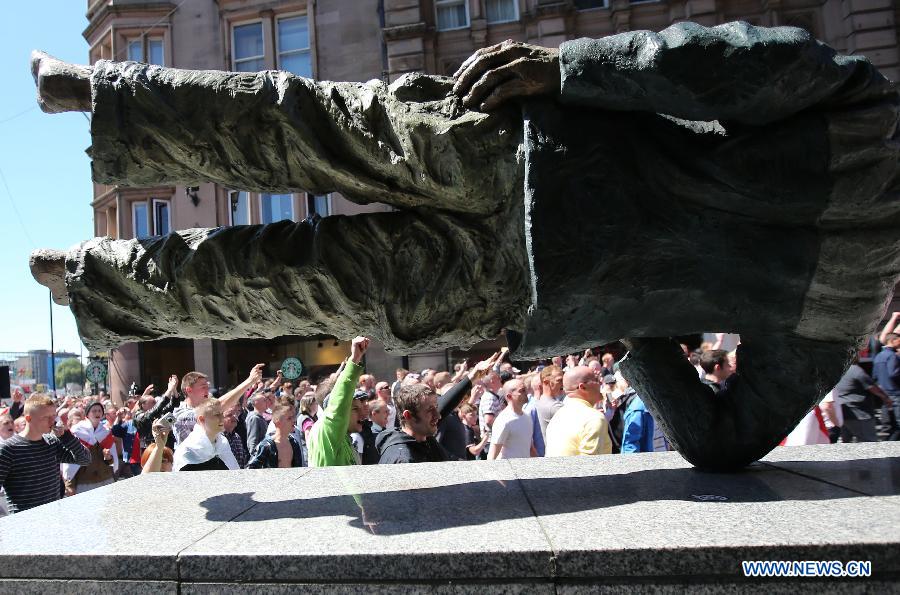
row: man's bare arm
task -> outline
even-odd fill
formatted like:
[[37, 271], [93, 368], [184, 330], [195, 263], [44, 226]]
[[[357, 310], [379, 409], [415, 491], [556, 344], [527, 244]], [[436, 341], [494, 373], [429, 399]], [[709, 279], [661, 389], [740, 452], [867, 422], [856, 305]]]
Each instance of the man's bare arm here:
[[900, 312], [893, 312], [890, 318], [887, 322], [879, 335], [879, 340], [882, 344], [886, 344], [887, 340], [887, 335], [894, 332], [900, 319]]
[[246, 380], [218, 399], [223, 410], [231, 409], [237, 402], [240, 397], [249, 386], [254, 385], [262, 379], [262, 369], [266, 364], [260, 363], [254, 366]]
[[824, 401], [818, 406], [824, 415], [834, 426], [838, 426], [837, 422], [836, 411], [836, 406], [834, 401]]
[[879, 385], [873, 385], [866, 390], [878, 397], [886, 406], [890, 407], [893, 404], [890, 398]]

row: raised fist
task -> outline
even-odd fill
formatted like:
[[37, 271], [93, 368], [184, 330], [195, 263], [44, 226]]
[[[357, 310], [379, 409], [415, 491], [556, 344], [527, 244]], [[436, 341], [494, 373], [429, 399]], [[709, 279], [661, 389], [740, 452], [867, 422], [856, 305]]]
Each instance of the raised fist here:
[[351, 341], [351, 360], [356, 364], [360, 364], [365, 353], [369, 345], [369, 338], [358, 336]]

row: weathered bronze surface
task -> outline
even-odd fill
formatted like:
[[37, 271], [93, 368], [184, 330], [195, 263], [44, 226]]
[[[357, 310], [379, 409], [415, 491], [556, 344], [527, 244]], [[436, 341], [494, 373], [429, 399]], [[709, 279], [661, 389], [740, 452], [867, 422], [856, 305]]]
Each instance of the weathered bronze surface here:
[[[766, 454], [837, 381], [851, 354], [882, 316], [900, 272], [897, 90], [864, 58], [841, 56], [797, 28], [764, 29], [737, 22], [709, 29], [685, 22], [658, 33], [638, 32], [567, 42], [559, 49], [559, 96], [528, 97], [488, 113], [468, 110], [451, 91], [453, 79], [411, 74], [393, 84], [317, 82], [281, 72], [237, 73], [185, 71], [131, 63], [98, 62], [90, 72], [94, 181], [138, 186], [212, 181], [234, 189], [265, 192], [336, 191], [359, 203], [384, 202], [399, 212], [327, 218], [323, 221], [181, 231], [148, 240], [91, 239], [65, 253], [65, 286], [83, 338], [92, 347], [167, 337], [270, 337], [287, 334], [371, 335], [393, 351], [471, 344], [510, 328], [523, 357], [556, 354], [624, 338], [632, 348], [622, 367], [678, 449], [694, 464], [719, 470], [741, 466]], [[714, 397], [668, 337], [706, 330], [739, 332], [738, 372], [725, 391]], [[35, 255], [36, 276], [58, 257], [46, 253]]]

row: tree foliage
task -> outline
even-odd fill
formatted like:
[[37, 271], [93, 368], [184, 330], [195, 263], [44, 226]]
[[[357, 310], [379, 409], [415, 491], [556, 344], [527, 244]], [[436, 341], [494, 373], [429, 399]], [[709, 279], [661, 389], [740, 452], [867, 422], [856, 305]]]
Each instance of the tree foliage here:
[[57, 387], [61, 388], [65, 387], [68, 383], [82, 384], [83, 380], [84, 367], [79, 360], [74, 358], [62, 361], [56, 367], [55, 374]]

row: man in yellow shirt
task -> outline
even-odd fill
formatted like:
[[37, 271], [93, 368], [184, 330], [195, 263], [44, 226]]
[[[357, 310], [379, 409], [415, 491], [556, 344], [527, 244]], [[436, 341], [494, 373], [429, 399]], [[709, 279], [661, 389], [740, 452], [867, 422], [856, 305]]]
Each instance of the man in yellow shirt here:
[[566, 370], [563, 380], [563, 385], [566, 395], [563, 405], [553, 417], [547, 427], [546, 436], [546, 456], [562, 456], [611, 454], [612, 446], [608, 431], [608, 424], [602, 411], [596, 409], [596, 404], [602, 400], [601, 385], [593, 371], [583, 365]]

